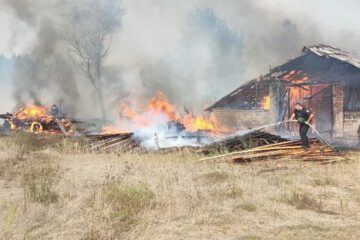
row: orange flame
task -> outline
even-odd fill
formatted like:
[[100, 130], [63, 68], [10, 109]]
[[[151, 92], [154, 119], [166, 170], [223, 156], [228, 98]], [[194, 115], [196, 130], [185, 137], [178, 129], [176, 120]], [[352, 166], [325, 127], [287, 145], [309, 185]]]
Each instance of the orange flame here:
[[139, 128], [146, 127], [150, 125], [155, 121], [155, 117], [159, 115], [165, 116], [168, 121], [176, 121], [183, 125], [187, 131], [194, 132], [201, 130], [208, 131], [212, 133], [217, 134], [224, 132], [230, 132], [230, 130], [221, 128], [218, 123], [214, 116], [207, 117], [201, 114], [201, 115], [196, 116], [189, 114], [182, 116], [177, 112], [175, 107], [171, 104], [163, 93], [159, 92], [146, 104], [146, 106], [137, 111], [133, 110], [126, 104], [122, 103], [120, 106], [120, 110], [123, 116], [129, 120], [133, 123]]
[[270, 110], [270, 104], [271, 104], [270, 100], [270, 96], [265, 96], [262, 100], [261, 104], [261, 108], [265, 110]]
[[144, 117], [140, 114], [132, 110], [127, 104], [123, 103], [122, 103], [120, 107], [120, 111], [122, 112], [123, 116], [131, 120], [138, 125], [142, 127], [145, 127], [149, 125], [149, 121]]
[[175, 110], [175, 107], [170, 104], [164, 94], [160, 92], [157, 92], [156, 96], [152, 99], [150, 101], [148, 105], [149, 109], [154, 112], [160, 112], [164, 114], [169, 118], [167, 119], [174, 121], [178, 119], [179, 117]]
[[[33, 104], [29, 104], [15, 112], [9, 121], [11, 130], [21, 130], [34, 133], [63, 134], [63, 130], [68, 133], [72, 133], [72, 124], [70, 120], [66, 118], [64, 118], [59, 121], [53, 116], [48, 114], [47, 107]], [[51, 126], [46, 126], [51, 123], [53, 122], [56, 123], [61, 129], [56, 129]], [[18, 124], [19, 121], [23, 121], [28, 122], [25, 124]]]
[[189, 114], [190, 115], [187, 115], [182, 118], [182, 122], [187, 130], [193, 132], [200, 131], [198, 130], [203, 130], [208, 131], [214, 134], [218, 134], [222, 133], [231, 132], [231, 131], [232, 130], [219, 127], [219, 124], [216, 118], [212, 115], [208, 116], [210, 117], [206, 117], [203, 115], [193, 116]]
[[118, 129], [112, 126], [108, 125], [104, 126], [103, 125], [101, 133], [107, 135], [115, 134], [124, 133], [124, 131]]
[[20, 119], [21, 120], [32, 118], [46, 117], [47, 115], [47, 111], [46, 107], [42, 106], [38, 106], [31, 104], [30, 104], [25, 107], [20, 109], [19, 111], [15, 113], [16, 118]]
[[[310, 93], [309, 88], [304, 86], [302, 86], [302, 88], [295, 86], [289, 88], [289, 93], [291, 107], [292, 105], [293, 107], [296, 102], [302, 102], [304, 98], [308, 96]], [[299, 84], [304, 82], [308, 80], [310, 78], [306, 76], [304, 77], [299, 79], [295, 79], [291, 81], [292, 83]]]

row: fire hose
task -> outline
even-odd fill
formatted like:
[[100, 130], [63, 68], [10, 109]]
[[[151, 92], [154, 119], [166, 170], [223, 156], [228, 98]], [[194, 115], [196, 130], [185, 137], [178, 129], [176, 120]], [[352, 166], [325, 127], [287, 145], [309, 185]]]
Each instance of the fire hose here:
[[313, 132], [317, 134], [320, 139], [333, 150], [336, 151], [337, 151], [332, 145], [325, 140], [322, 136], [316, 129], [313, 125], [306, 123], [313, 131]]
[[[304, 123], [307, 124], [320, 139], [322, 141], [327, 145], [333, 150], [336, 151], [336, 149], [326, 140], [324, 138], [316, 129], [314, 126], [309, 123]], [[287, 120], [285, 121], [279, 122], [272, 124], [266, 125], [253, 129], [250, 130], [254, 131], [258, 131], [266, 128], [280, 125], [286, 123], [290, 122], [294, 122], [297, 120]]]

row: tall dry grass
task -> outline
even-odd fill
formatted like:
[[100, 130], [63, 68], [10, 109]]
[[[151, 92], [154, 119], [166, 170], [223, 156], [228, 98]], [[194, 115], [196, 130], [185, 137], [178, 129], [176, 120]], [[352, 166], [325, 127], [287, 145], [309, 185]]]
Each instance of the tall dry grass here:
[[218, 163], [196, 163], [201, 156], [184, 151], [175, 153], [138, 155], [134, 154], [115, 155], [107, 154], [97, 155], [84, 153], [79, 145], [69, 140], [53, 145], [22, 150], [18, 144], [9, 139], [0, 139], [0, 220], [0, 239], [254, 239], [360, 239], [360, 188], [358, 183], [360, 179], [360, 165], [358, 160], [360, 153], [350, 153], [351, 162], [333, 165], [320, 165], [297, 162], [272, 163], [268, 162], [237, 165]]

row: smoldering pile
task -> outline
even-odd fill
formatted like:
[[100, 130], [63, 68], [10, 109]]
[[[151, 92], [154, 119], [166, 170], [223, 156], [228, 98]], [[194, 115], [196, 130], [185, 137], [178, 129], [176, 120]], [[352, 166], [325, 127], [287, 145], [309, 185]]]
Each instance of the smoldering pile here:
[[262, 161], [268, 161], [283, 162], [292, 161], [315, 162], [319, 164], [329, 164], [341, 162], [347, 160], [343, 153], [339, 152], [325, 142], [320, 139], [310, 139], [311, 147], [308, 149], [302, 149], [300, 140], [288, 140], [277, 135], [262, 131], [252, 131], [245, 134], [226, 137], [222, 139], [212, 139], [211, 143], [206, 144], [174, 146], [161, 148], [157, 142], [157, 148], [147, 148], [143, 146], [142, 140], [134, 135], [134, 133], [127, 133], [111, 134], [88, 136], [88, 143], [85, 147], [85, 151], [94, 154], [123, 154], [127, 153], [138, 154], [158, 153], [163, 154], [185, 152], [207, 156], [212, 156], [199, 160], [209, 162], [217, 162], [222, 161], [234, 163], [246, 163]]
[[[91, 133], [90, 129], [82, 129], [82, 134], [78, 130], [75, 135], [71, 129], [77, 122], [69, 118], [43, 114], [35, 117], [29, 117], [29, 109], [22, 109], [13, 114], [4, 114], [0, 116], [7, 120], [0, 128], [2, 133], [6, 132], [23, 131], [36, 136], [37, 139], [41, 138], [53, 142], [59, 140], [63, 137], [77, 139], [81, 138], [84, 139], [83, 151], [94, 154], [123, 154], [128, 153], [143, 154], [156, 152], [159, 153], [166, 153], [184, 151], [189, 151], [195, 154], [206, 155], [216, 155], [200, 160], [203, 161], [229, 161], [235, 163], [244, 163], [270, 160], [279, 162], [281, 161], [296, 160], [317, 162], [325, 164], [338, 162], [346, 160], [346, 158], [325, 142], [318, 139], [311, 140], [311, 148], [305, 150], [301, 149], [301, 142], [297, 140], [289, 140], [274, 134], [263, 131], [250, 131], [244, 134], [231, 134], [221, 137], [212, 135], [211, 132], [205, 131], [187, 132], [180, 122], [170, 122], [167, 127], [170, 129], [176, 127], [171, 131], [172, 135], [159, 139], [155, 133], [154, 138], [149, 140], [134, 132], [112, 133], [107, 132]], [[45, 109], [37, 108], [32, 108], [32, 111], [41, 111]], [[152, 147], [149, 147], [149, 141], [153, 141]]]
[[[86, 150], [95, 153], [111, 153], [140, 152], [150, 152], [154, 151], [165, 152], [169, 152], [183, 150], [188, 150], [196, 153], [208, 155], [210, 154], [228, 151], [236, 151], [266, 145], [270, 143], [277, 143], [285, 141], [287, 140], [272, 134], [260, 131], [255, 131], [242, 135], [238, 135], [226, 137], [220, 140], [207, 136], [203, 133], [199, 133], [196, 135], [189, 134], [178, 137], [183, 138], [196, 138], [198, 142], [200, 138], [211, 142], [209, 143], [202, 144], [200, 140], [197, 145], [176, 145], [169, 147], [160, 147], [161, 143], [153, 143], [158, 147], [150, 148], [143, 147], [141, 139], [135, 136], [134, 133], [124, 133], [88, 136], [90, 143], [86, 146]], [[154, 139], [154, 141], [160, 141], [155, 139]]]

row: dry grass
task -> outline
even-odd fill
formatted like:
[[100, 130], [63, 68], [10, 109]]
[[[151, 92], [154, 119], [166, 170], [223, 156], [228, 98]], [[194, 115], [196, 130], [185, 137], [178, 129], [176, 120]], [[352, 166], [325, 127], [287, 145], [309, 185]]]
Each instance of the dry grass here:
[[33, 140], [25, 138], [19, 139], [0, 139], [0, 239], [176, 239], [340, 239], [360, 239], [360, 233], [360, 166], [358, 153], [349, 154], [352, 162], [327, 166], [299, 163], [283, 163], [279, 171], [265, 171], [278, 166], [270, 162], [241, 165], [202, 163], [195, 162], [201, 157], [187, 152], [145, 155], [126, 154], [121, 156], [107, 154], [95, 155], [82, 153], [80, 143], [66, 140], [46, 148], [28, 142]]
[[24, 189], [25, 199], [27, 201], [37, 202], [46, 204], [53, 203], [57, 201], [58, 195], [54, 189], [55, 184], [58, 181], [60, 168], [58, 162], [53, 159], [49, 160], [47, 155], [41, 155], [37, 154], [26, 161], [22, 170], [22, 185]]

